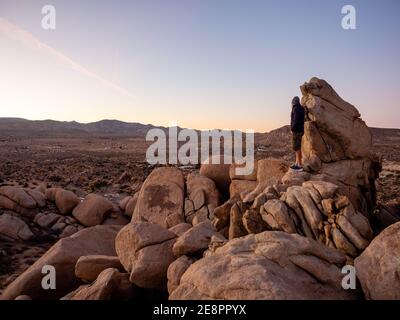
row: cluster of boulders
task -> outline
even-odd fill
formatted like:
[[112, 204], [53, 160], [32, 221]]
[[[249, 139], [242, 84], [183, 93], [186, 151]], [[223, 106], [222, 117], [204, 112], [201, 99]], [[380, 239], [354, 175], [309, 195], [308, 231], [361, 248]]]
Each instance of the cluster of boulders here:
[[31, 189], [12, 186], [4, 186], [0, 187], [0, 209], [4, 213], [0, 215], [0, 238], [11, 241], [27, 241], [52, 237], [55, 238], [62, 238], [70, 236], [75, 233], [84, 228], [104, 224], [112, 224], [123, 225], [129, 222], [129, 217], [125, 216], [120, 208], [102, 196], [94, 194], [90, 194], [81, 200], [74, 192], [60, 188], [47, 188], [42, 185], [35, 189]]
[[[153, 170], [137, 193], [122, 200], [118, 209], [132, 220], [123, 226], [105, 225], [115, 207], [105, 200], [93, 195], [87, 196], [83, 202], [76, 202], [71, 194], [58, 190], [48, 190], [45, 197], [54, 202], [60, 211], [70, 215], [86, 228], [59, 241], [3, 292], [2, 299], [62, 299], [67, 300], [138, 299], [161, 292], [175, 299], [400, 299], [399, 261], [400, 223], [393, 219], [390, 226], [377, 235], [370, 218], [374, 204], [374, 180], [379, 174], [379, 164], [369, 152], [370, 142], [369, 132], [355, 107], [342, 100], [325, 81], [314, 78], [302, 87], [303, 101], [308, 111], [304, 148], [307, 164], [305, 172], [288, 171], [288, 164], [279, 159], [262, 159], [256, 162], [252, 174], [241, 176], [236, 174], [236, 165], [216, 164], [203, 164], [199, 172], [186, 175], [176, 167], [164, 167]], [[55, 266], [57, 281], [56, 290], [44, 290], [41, 285], [42, 268], [47, 265]], [[350, 288], [343, 286], [343, 267], [353, 265], [360, 285]]]

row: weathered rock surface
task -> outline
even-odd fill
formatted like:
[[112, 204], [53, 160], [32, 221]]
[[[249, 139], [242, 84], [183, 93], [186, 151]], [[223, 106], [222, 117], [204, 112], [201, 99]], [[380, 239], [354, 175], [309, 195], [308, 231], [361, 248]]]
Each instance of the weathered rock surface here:
[[25, 240], [30, 240], [34, 238], [34, 235], [27, 224], [21, 219], [15, 216], [5, 213], [0, 216], [0, 239], [2, 238], [8, 240], [16, 240], [21, 241]]
[[230, 218], [229, 231], [228, 235], [229, 239], [233, 239], [239, 237], [241, 237], [248, 234], [248, 232], [245, 227], [243, 223], [243, 216], [248, 208], [243, 202], [239, 201], [238, 201], [231, 207], [230, 214]]
[[256, 188], [257, 184], [257, 182], [256, 181], [242, 180], [233, 180], [230, 185], [229, 193], [231, 198], [235, 197], [236, 196], [244, 196]]
[[331, 183], [322, 181], [307, 181], [301, 186], [293, 186], [288, 188], [286, 193], [280, 201], [284, 201], [289, 210], [279, 210], [280, 219], [275, 218], [277, 225], [272, 228], [277, 231], [277, 226], [282, 230], [290, 224], [290, 228], [284, 231], [294, 230], [298, 233], [340, 250], [352, 257], [355, 257], [367, 247], [372, 237], [372, 230], [367, 218], [361, 213], [355, 210], [347, 197], [339, 194], [339, 187]]
[[244, 163], [243, 165], [233, 164], [230, 165], [229, 175], [231, 180], [243, 180], [256, 181], [257, 179], [257, 166], [258, 162], [256, 161], [255, 161], [253, 170], [250, 174], [244, 175], [240, 175], [236, 173], [236, 168], [244, 167]]
[[201, 222], [205, 220], [210, 218], [214, 210], [219, 204], [220, 195], [218, 190], [215, 185], [214, 181], [206, 177], [196, 173], [190, 173], [187, 178], [187, 184], [186, 182], [187, 192], [187, 197], [185, 200], [184, 212], [186, 221], [192, 223], [196, 217], [197, 222]]
[[31, 218], [35, 216], [37, 207], [38, 208], [44, 207], [45, 203], [44, 195], [37, 191], [33, 190], [25, 189], [12, 186], [2, 186], [0, 189], [0, 208], [13, 211], [19, 213], [24, 216]]
[[104, 225], [126, 225], [126, 224], [130, 223], [130, 219], [120, 211], [111, 211], [111, 212], [102, 223]]
[[212, 224], [210, 220], [207, 220], [198, 224], [181, 235], [178, 238], [173, 247], [173, 252], [176, 257], [180, 257], [180, 256], [194, 253], [206, 250], [208, 246], [213, 235], [217, 234], [217, 230]]
[[61, 215], [54, 213], [40, 213], [35, 216], [34, 221], [35, 223], [43, 228], [49, 229], [50, 228], [62, 217]]
[[192, 225], [188, 223], [182, 223], [177, 225], [176, 225], [172, 227], [169, 229], [168, 230], [174, 233], [178, 236], [182, 235], [184, 233], [193, 227], [192, 226]]
[[310, 121], [306, 122], [302, 148], [306, 168], [318, 174], [324, 174], [337, 181], [352, 203], [356, 210], [361, 211], [367, 216], [374, 206], [376, 201], [374, 180], [379, 176], [379, 159], [371, 154], [372, 140], [370, 131], [366, 124], [361, 120], [359, 111], [352, 105], [342, 99], [326, 81], [313, 77], [309, 82], [300, 87], [303, 95], [302, 104], [307, 110], [308, 117]]
[[170, 296], [170, 300], [203, 299], [242, 299], [246, 300], [261, 299], [353, 299], [357, 297], [355, 291], [346, 291], [341, 286], [342, 277], [341, 268], [346, 262], [346, 257], [338, 251], [320, 244], [313, 240], [294, 234], [267, 231], [256, 235], [251, 235], [230, 241], [206, 257], [193, 263], [186, 271], [180, 279], [180, 283]]
[[194, 261], [196, 261], [195, 259], [187, 256], [183, 255], [173, 262], [170, 265], [167, 272], [168, 284], [168, 291], [170, 294], [179, 286], [181, 277]]
[[170, 167], [162, 167], [154, 170], [147, 178], [143, 184], [139, 194], [132, 219], [132, 222], [146, 221], [152, 223], [156, 223], [165, 228], [169, 228], [180, 223], [185, 222], [183, 213], [185, 194], [185, 182], [182, 172], [178, 169]]
[[242, 218], [242, 222], [245, 229], [246, 229], [247, 233], [254, 233], [254, 234], [262, 232], [268, 230], [268, 225], [264, 222], [262, 217], [259, 212], [253, 209], [250, 209], [246, 210]]
[[282, 178], [288, 170], [288, 165], [286, 162], [279, 159], [272, 158], [263, 159], [258, 161], [257, 170], [257, 179], [258, 183], [266, 182], [270, 185], [276, 184], [276, 183], [280, 182]]
[[116, 237], [116, 251], [121, 263], [126, 271], [130, 273], [130, 281], [135, 284], [143, 288], [152, 289], [166, 289], [167, 285], [167, 271], [168, 267], [175, 259], [172, 249], [177, 237], [176, 234], [162, 227], [158, 224], [145, 222], [127, 224]]
[[113, 299], [118, 300], [122, 300], [129, 299], [133, 294], [135, 289], [129, 281], [129, 275], [126, 273], [121, 273], [118, 269], [114, 268], [107, 268], [99, 274], [95, 282], [89, 285], [85, 285], [81, 286], [76, 290], [72, 292], [66, 296], [61, 299], [64, 300], [111, 300]]
[[103, 197], [95, 194], [90, 194], [85, 197], [84, 201], [79, 204], [73, 211], [72, 214], [82, 225], [89, 227], [98, 225], [102, 223], [110, 212], [113, 210], [113, 204], [109, 201]]
[[[53, 246], [38, 260], [6, 288], [0, 299], [12, 300], [21, 295], [29, 295], [33, 300], [40, 299], [47, 299], [52, 300], [61, 298], [72, 290], [76, 289], [80, 282], [75, 276], [75, 266], [77, 261], [81, 256], [94, 255], [104, 255], [115, 256], [115, 238], [121, 227], [116, 226], [95, 226], [97, 227], [87, 228], [69, 237], [60, 240]], [[56, 273], [56, 290], [44, 290], [41, 284], [43, 276], [42, 269], [44, 265], [49, 265], [54, 266]]]
[[384, 230], [375, 238], [361, 255], [355, 259], [354, 265], [356, 269], [356, 273], [361, 283], [364, 292], [367, 299], [382, 300], [400, 300], [400, 222], [397, 222]]
[[118, 256], [94, 255], [90, 255], [86, 256], [81, 256], [78, 260], [75, 266], [75, 276], [80, 279], [86, 282], [91, 282], [95, 281], [101, 272], [106, 269], [111, 268], [117, 269], [121, 272], [125, 271], [119, 260]]
[[55, 194], [55, 203], [57, 207], [61, 214], [66, 215], [67, 215], [71, 214], [73, 209], [80, 203], [79, 198], [71, 191], [66, 190], [62, 189], [58, 189]]

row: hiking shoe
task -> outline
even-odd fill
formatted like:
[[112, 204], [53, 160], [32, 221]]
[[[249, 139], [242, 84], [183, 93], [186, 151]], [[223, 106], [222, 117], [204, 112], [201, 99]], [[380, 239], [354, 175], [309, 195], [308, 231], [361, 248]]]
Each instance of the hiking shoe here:
[[290, 165], [290, 169], [294, 171], [303, 171], [303, 168], [302, 167], [295, 164], [291, 166]]

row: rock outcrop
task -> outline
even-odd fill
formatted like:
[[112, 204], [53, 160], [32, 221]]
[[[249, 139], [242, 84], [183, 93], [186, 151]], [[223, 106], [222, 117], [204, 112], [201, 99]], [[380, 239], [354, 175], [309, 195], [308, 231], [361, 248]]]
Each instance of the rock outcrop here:
[[179, 257], [183, 255], [193, 254], [207, 249], [213, 235], [218, 235], [216, 228], [212, 225], [211, 221], [207, 219], [203, 222], [196, 225], [190, 229], [179, 236], [173, 247], [173, 252], [176, 257]]
[[185, 195], [185, 182], [184, 177], [181, 171], [175, 168], [169, 167], [162, 167], [154, 170], [147, 178], [143, 184], [140, 191], [132, 218], [132, 222], [139, 222], [144, 221], [152, 223], [156, 223], [165, 228], [168, 228], [185, 221], [183, 212]]
[[113, 268], [119, 270], [120, 272], [124, 272], [124, 269], [119, 260], [118, 256], [94, 255], [90, 255], [86, 256], [81, 256], [78, 260], [75, 266], [75, 276], [80, 279], [86, 282], [92, 282], [96, 280], [100, 273], [104, 270], [109, 268]]
[[208, 219], [212, 219], [213, 211], [219, 204], [220, 195], [218, 190], [212, 180], [202, 175], [196, 173], [192, 173], [188, 175], [186, 182], [187, 194], [184, 207], [185, 221], [192, 223], [198, 223], [204, 221]]
[[353, 291], [346, 291], [341, 286], [341, 267], [346, 263], [346, 257], [338, 251], [320, 244], [313, 240], [297, 235], [293, 235], [281, 232], [266, 232], [232, 240], [208, 256], [193, 263], [181, 277], [179, 285], [170, 295], [170, 300], [203, 299], [240, 299], [244, 300], [263, 299], [355, 299], [358, 295]]
[[356, 269], [356, 273], [361, 283], [364, 292], [367, 299], [380, 300], [400, 300], [400, 222], [390, 226], [380, 233], [360, 256], [356, 258], [354, 264]]
[[170, 264], [170, 265], [167, 272], [168, 284], [168, 291], [170, 294], [179, 286], [181, 277], [195, 260], [196, 259], [183, 255]]
[[314, 173], [326, 175], [331, 181], [339, 185], [342, 192], [347, 195], [356, 209], [368, 216], [375, 204], [376, 200], [374, 180], [378, 177], [380, 166], [379, 159], [371, 153], [372, 140], [370, 130], [361, 118], [358, 110], [352, 105], [342, 99], [326, 81], [313, 77], [309, 82], [301, 86], [302, 96], [302, 104], [307, 110], [308, 120], [305, 124], [305, 132], [302, 147], [306, 168]]
[[81, 286], [77, 289], [61, 299], [62, 300], [125, 300], [130, 298], [134, 295], [135, 288], [129, 281], [129, 275], [126, 273], [121, 273], [117, 268], [107, 268], [99, 274], [95, 282], [89, 285], [85, 285]]
[[131, 223], [125, 226], [118, 234], [115, 241], [116, 251], [121, 263], [126, 271], [130, 273], [130, 281], [140, 287], [148, 289], [166, 289], [167, 285], [167, 273], [168, 267], [175, 259], [172, 249], [177, 237], [176, 234], [155, 223], [143, 222]]

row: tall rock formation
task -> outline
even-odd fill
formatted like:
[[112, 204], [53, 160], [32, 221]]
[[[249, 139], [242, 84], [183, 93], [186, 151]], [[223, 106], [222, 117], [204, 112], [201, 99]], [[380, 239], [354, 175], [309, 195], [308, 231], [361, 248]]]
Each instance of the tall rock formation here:
[[322, 175], [321, 179], [329, 181], [339, 185], [341, 192], [348, 196], [355, 208], [368, 216], [375, 204], [375, 181], [378, 177], [381, 162], [371, 153], [372, 139], [370, 131], [364, 121], [360, 118], [360, 114], [356, 107], [342, 99], [326, 81], [317, 78], [313, 78], [300, 87], [302, 94], [302, 104], [307, 110], [307, 120], [305, 124], [305, 133], [303, 137], [302, 149], [306, 170]]

